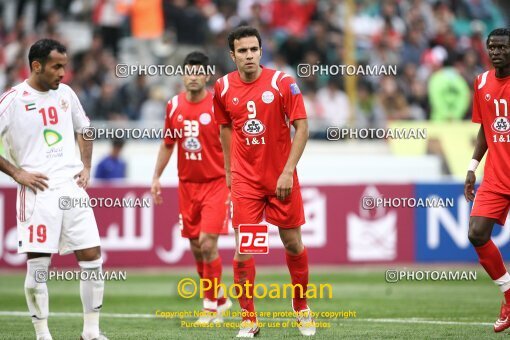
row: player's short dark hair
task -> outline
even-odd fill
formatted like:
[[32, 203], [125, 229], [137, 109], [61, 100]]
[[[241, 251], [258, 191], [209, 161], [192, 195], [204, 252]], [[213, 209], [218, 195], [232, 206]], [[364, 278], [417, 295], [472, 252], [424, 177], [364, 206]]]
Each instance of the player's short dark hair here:
[[51, 51], [56, 50], [60, 53], [66, 53], [66, 47], [59, 42], [55, 40], [51, 39], [41, 39], [34, 43], [30, 48], [28, 57], [29, 61], [30, 70], [32, 70], [32, 62], [36, 60], [40, 62], [44, 66], [48, 58]]
[[197, 51], [193, 51], [186, 56], [183, 63], [183, 66], [190, 65], [197, 65], [208, 66], [209, 64], [209, 60], [208, 56], [201, 52]]
[[506, 36], [510, 38], [510, 28], [499, 28], [492, 30], [489, 34], [486, 41], [486, 45], [488, 45], [489, 41], [489, 39], [493, 36]]
[[234, 41], [242, 38], [255, 36], [257, 39], [259, 43], [259, 47], [261, 47], [261, 38], [259, 33], [257, 29], [253, 27], [249, 26], [240, 26], [235, 29], [229, 33], [228, 38], [228, 43], [231, 51], [234, 51]]

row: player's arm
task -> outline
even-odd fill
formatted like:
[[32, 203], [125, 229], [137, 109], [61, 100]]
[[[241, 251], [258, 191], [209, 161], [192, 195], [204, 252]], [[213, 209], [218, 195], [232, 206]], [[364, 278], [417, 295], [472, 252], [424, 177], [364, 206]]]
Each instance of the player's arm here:
[[78, 186], [86, 189], [90, 178], [91, 161], [93, 145], [92, 147], [92, 141], [84, 138], [83, 134], [90, 125], [90, 121], [85, 112], [75, 92], [70, 87], [66, 86], [71, 100], [71, 112], [73, 128], [76, 133], [76, 137], [80, 153], [80, 157], [84, 167], [79, 173], [74, 176], [77, 181]]
[[231, 151], [232, 129], [232, 124], [220, 124], [220, 137], [224, 158], [224, 166], [226, 174], [226, 180], [229, 190], [231, 186]]
[[231, 188], [231, 152], [232, 130], [232, 120], [229, 113], [225, 109], [224, 99], [221, 94], [223, 92], [224, 88], [223, 89], [224, 84], [221, 78], [215, 83], [214, 91], [213, 102], [214, 113], [216, 121], [220, 127], [220, 138], [224, 159], [224, 166], [226, 174], [226, 182], [229, 189]]
[[35, 192], [38, 190], [44, 191], [48, 186], [46, 182], [49, 178], [44, 175], [36, 172], [28, 172], [22, 169], [15, 166], [6, 159], [0, 155], [0, 170], [11, 177], [18, 183], [28, 187]]
[[480, 100], [478, 93], [479, 91], [479, 86], [480, 74], [474, 81], [473, 88], [472, 121], [481, 125], [477, 137], [472, 159], [466, 177], [464, 188], [464, 194], [467, 201], [473, 201], [475, 196], [474, 193], [474, 188], [476, 180], [475, 170], [479, 162], [480, 162], [487, 151], [488, 147], [483, 127], [482, 112], [479, 104]]
[[[477, 165], [482, 159], [487, 151], [488, 147], [484, 132], [483, 125], [481, 125], [477, 136], [475, 148], [472, 158], [472, 162]], [[476, 177], [474, 169], [469, 169], [467, 173], [465, 183], [464, 190], [464, 194], [467, 201], [473, 201], [475, 196], [474, 193], [474, 186], [476, 181]]]
[[293, 125], [295, 129], [295, 134], [290, 153], [284, 168], [277, 182], [276, 195], [278, 199], [283, 200], [290, 195], [293, 185], [293, 174], [302, 155], [309, 136], [307, 119], [298, 119], [293, 121]]
[[275, 192], [278, 199], [283, 200], [288, 197], [291, 193], [293, 185], [293, 175], [299, 160], [304, 150], [308, 137], [308, 123], [302, 95], [297, 84], [293, 78], [286, 75], [280, 79], [279, 86], [283, 99], [285, 113], [295, 129], [294, 139], [292, 143], [291, 150], [283, 170], [278, 179]]
[[92, 140], [87, 140], [84, 138], [82, 133], [77, 133], [77, 140], [80, 152], [81, 160], [84, 166], [83, 170], [74, 176], [75, 179], [77, 179], [77, 184], [86, 190], [90, 177], [91, 161], [93, 145], [92, 147]]
[[157, 158], [155, 169], [153, 176], [151, 190], [152, 197], [155, 204], [161, 204], [163, 201], [161, 194], [161, 189], [160, 178], [170, 159], [174, 148], [174, 144], [168, 144], [163, 141], [160, 146]]
[[[176, 140], [169, 135], [163, 139], [159, 149], [155, 168], [153, 176], [151, 188], [151, 192], [154, 203], [158, 205], [164, 202], [161, 195], [161, 189], [160, 178], [170, 159], [173, 152], [174, 146]], [[172, 112], [172, 103], [174, 99], [176, 100], [175, 96], [173, 99], [168, 102], [166, 110], [164, 126], [165, 131], [171, 131], [173, 127], [172, 121], [170, 113]]]

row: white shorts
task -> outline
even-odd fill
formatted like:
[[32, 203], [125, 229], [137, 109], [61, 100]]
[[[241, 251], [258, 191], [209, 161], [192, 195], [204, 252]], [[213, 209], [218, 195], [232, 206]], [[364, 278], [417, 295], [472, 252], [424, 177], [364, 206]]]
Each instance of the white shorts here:
[[41, 253], [58, 253], [62, 255], [70, 253], [76, 250], [85, 249], [100, 246], [100, 239], [96, 222], [92, 209], [88, 207], [74, 207], [70, 208], [61, 202], [61, 197], [80, 198], [88, 201], [88, 194], [84, 189], [79, 187], [74, 179], [61, 179], [48, 182], [50, 188], [34, 193], [31, 189], [18, 184], [17, 201], [17, 219], [18, 253], [34, 252]]

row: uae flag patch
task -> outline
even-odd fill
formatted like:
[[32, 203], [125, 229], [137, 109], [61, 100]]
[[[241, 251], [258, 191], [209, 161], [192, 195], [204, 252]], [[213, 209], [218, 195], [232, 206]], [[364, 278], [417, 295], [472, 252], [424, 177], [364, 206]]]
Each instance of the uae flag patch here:
[[26, 111], [31, 111], [36, 109], [36, 107], [35, 103], [29, 103], [31, 104], [26, 104], [25, 107]]

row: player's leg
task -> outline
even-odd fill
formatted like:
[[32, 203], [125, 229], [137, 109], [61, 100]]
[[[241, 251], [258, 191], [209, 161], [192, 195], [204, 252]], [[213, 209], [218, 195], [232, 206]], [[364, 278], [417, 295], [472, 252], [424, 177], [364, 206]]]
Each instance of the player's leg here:
[[286, 261], [294, 288], [292, 303], [293, 309], [297, 312], [308, 309], [306, 297], [306, 294], [308, 282], [308, 255], [306, 249], [303, 244], [301, 238], [301, 227], [289, 229], [279, 228], [279, 234], [286, 251]]
[[278, 200], [275, 196], [270, 196], [266, 211], [266, 217], [267, 221], [275, 225], [279, 226], [279, 234], [286, 251], [286, 261], [294, 288], [292, 302], [292, 308], [296, 316], [299, 330], [302, 335], [309, 336], [314, 335], [316, 331], [315, 322], [312, 317], [312, 313], [307, 303], [306, 295], [309, 277], [308, 260], [308, 253], [302, 241], [301, 232], [301, 227], [305, 222], [303, 204], [300, 189], [297, 184], [293, 189], [290, 196], [283, 201]]
[[178, 187], [179, 217], [179, 224], [181, 232], [181, 236], [189, 239], [191, 250], [195, 260], [196, 268], [198, 274], [201, 280], [203, 277], [203, 260], [200, 248], [199, 235], [200, 230], [198, 225], [200, 221], [199, 210], [197, 204], [193, 204], [194, 200], [193, 198], [195, 190], [195, 183], [183, 182], [180, 181]]
[[[202, 257], [204, 265], [203, 269], [204, 273], [203, 277], [209, 280], [213, 283], [215, 278], [217, 280], [218, 286], [221, 282], [222, 268], [222, 261], [218, 251], [218, 242], [219, 234], [201, 233], [199, 237], [200, 241], [199, 245], [200, 253]], [[218, 300], [218, 307], [222, 306], [226, 303], [228, 299], [224, 297], [224, 293], [221, 288], [220, 291], [216, 292], [216, 297], [213, 298]], [[206, 290], [206, 295], [208, 292]]]
[[[83, 311], [83, 327], [81, 338], [85, 340], [94, 339], [107, 339], [104, 335], [100, 333], [99, 323], [100, 313], [103, 303], [104, 287], [105, 285], [101, 275], [103, 259], [101, 258], [100, 239], [97, 225], [93, 211], [90, 207], [84, 207], [78, 206], [64, 211], [61, 237], [59, 247], [60, 254], [74, 253], [82, 272], [80, 283], [80, 294]], [[89, 198], [85, 190], [79, 187], [74, 180], [62, 184], [61, 195], [79, 199], [87, 202]]]
[[202, 279], [203, 278], [204, 266], [202, 254], [199, 241], [199, 240], [198, 236], [197, 238], [190, 238], [189, 240], [190, 244], [190, 248], [194, 257], [196, 266], [196, 269], [200, 279]]
[[28, 307], [36, 334], [37, 340], [52, 340], [48, 326], [49, 299], [46, 281], [48, 276], [48, 271], [51, 260], [51, 254], [39, 253], [27, 253], [27, 271], [24, 286], [25, 294]]
[[204, 265], [204, 282], [205, 288], [204, 310], [212, 313], [209, 318], [205, 317], [202, 321], [211, 322], [223, 322], [222, 313], [231, 307], [232, 302], [223, 296], [223, 290], [216, 287], [220, 287], [222, 271], [222, 261], [218, 251], [218, 244], [219, 234], [228, 234], [228, 211], [230, 203], [229, 196], [229, 191], [226, 185], [225, 178], [222, 178], [212, 181], [200, 184], [200, 199], [201, 203], [200, 220], [200, 229], [199, 243]]
[[199, 242], [204, 265], [204, 272], [203, 276], [204, 282], [202, 283], [206, 288], [204, 292], [205, 297], [204, 302], [204, 310], [216, 313], [218, 305], [218, 292], [214, 289], [221, 283], [222, 265], [221, 259], [219, 256], [217, 247], [217, 243], [219, 235], [210, 233], [200, 232]]
[[[199, 238], [200, 234], [200, 224], [201, 220], [200, 211], [200, 205], [197, 201], [197, 197], [200, 193], [199, 188], [197, 183], [187, 182], [180, 181], [178, 187], [179, 213], [179, 223], [182, 237], [189, 239], [191, 250], [194, 256], [196, 264], [196, 268], [201, 280], [204, 278], [204, 261], [200, 247], [200, 242]], [[196, 322], [202, 321], [200, 317]]]
[[103, 303], [104, 287], [104, 281], [101, 277], [102, 267], [103, 259], [102, 261], [100, 247], [94, 247], [75, 251], [75, 255], [82, 272], [80, 283], [80, 295], [82, 303], [84, 316], [83, 332], [81, 336], [84, 340], [100, 338], [99, 321], [100, 312]]
[[[235, 230], [235, 240], [236, 248], [233, 262], [234, 284], [235, 282], [236, 295], [239, 296], [238, 301], [242, 311], [242, 322], [252, 323], [256, 323], [257, 321], [256, 313], [254, 303], [254, 291], [256, 271], [255, 266], [255, 262], [253, 256], [249, 254], [239, 254], [239, 231], [237, 227]], [[253, 336], [255, 336], [258, 332], [258, 327], [256, 327], [256, 331]], [[249, 325], [243, 328], [251, 328], [251, 326]]]
[[234, 281], [237, 295], [239, 296], [238, 301], [243, 313], [242, 322], [237, 337], [253, 337], [257, 335], [260, 330], [257, 324], [257, 320], [253, 297], [256, 273], [254, 257], [251, 254], [239, 254], [239, 232], [238, 228], [240, 224], [256, 224], [262, 222], [263, 213], [266, 203], [263, 197], [259, 199], [253, 198], [254, 199], [246, 198], [246, 195], [236, 195], [233, 191], [232, 196], [232, 222], [234, 227], [236, 247], [233, 263]]
[[47, 285], [48, 271], [51, 261], [51, 254], [58, 252], [58, 245], [61, 234], [62, 212], [58, 207], [58, 196], [51, 190], [40, 191], [36, 193], [24, 186], [18, 186], [17, 205], [17, 219], [18, 253], [27, 253], [27, 270], [24, 287], [27, 304], [38, 340], [51, 340], [52, 338], [48, 328], [49, 298]]
[[497, 333], [510, 327], [510, 276], [506, 268], [500, 252], [498, 248], [491, 239], [491, 235], [495, 223], [504, 224], [506, 220], [510, 206], [507, 198], [499, 194], [488, 191], [482, 185], [477, 192], [475, 201], [472, 209], [469, 226], [468, 237], [478, 255], [480, 263], [496, 285], [498, 285], [504, 296], [505, 301], [502, 305], [499, 318], [494, 325], [494, 329]]

